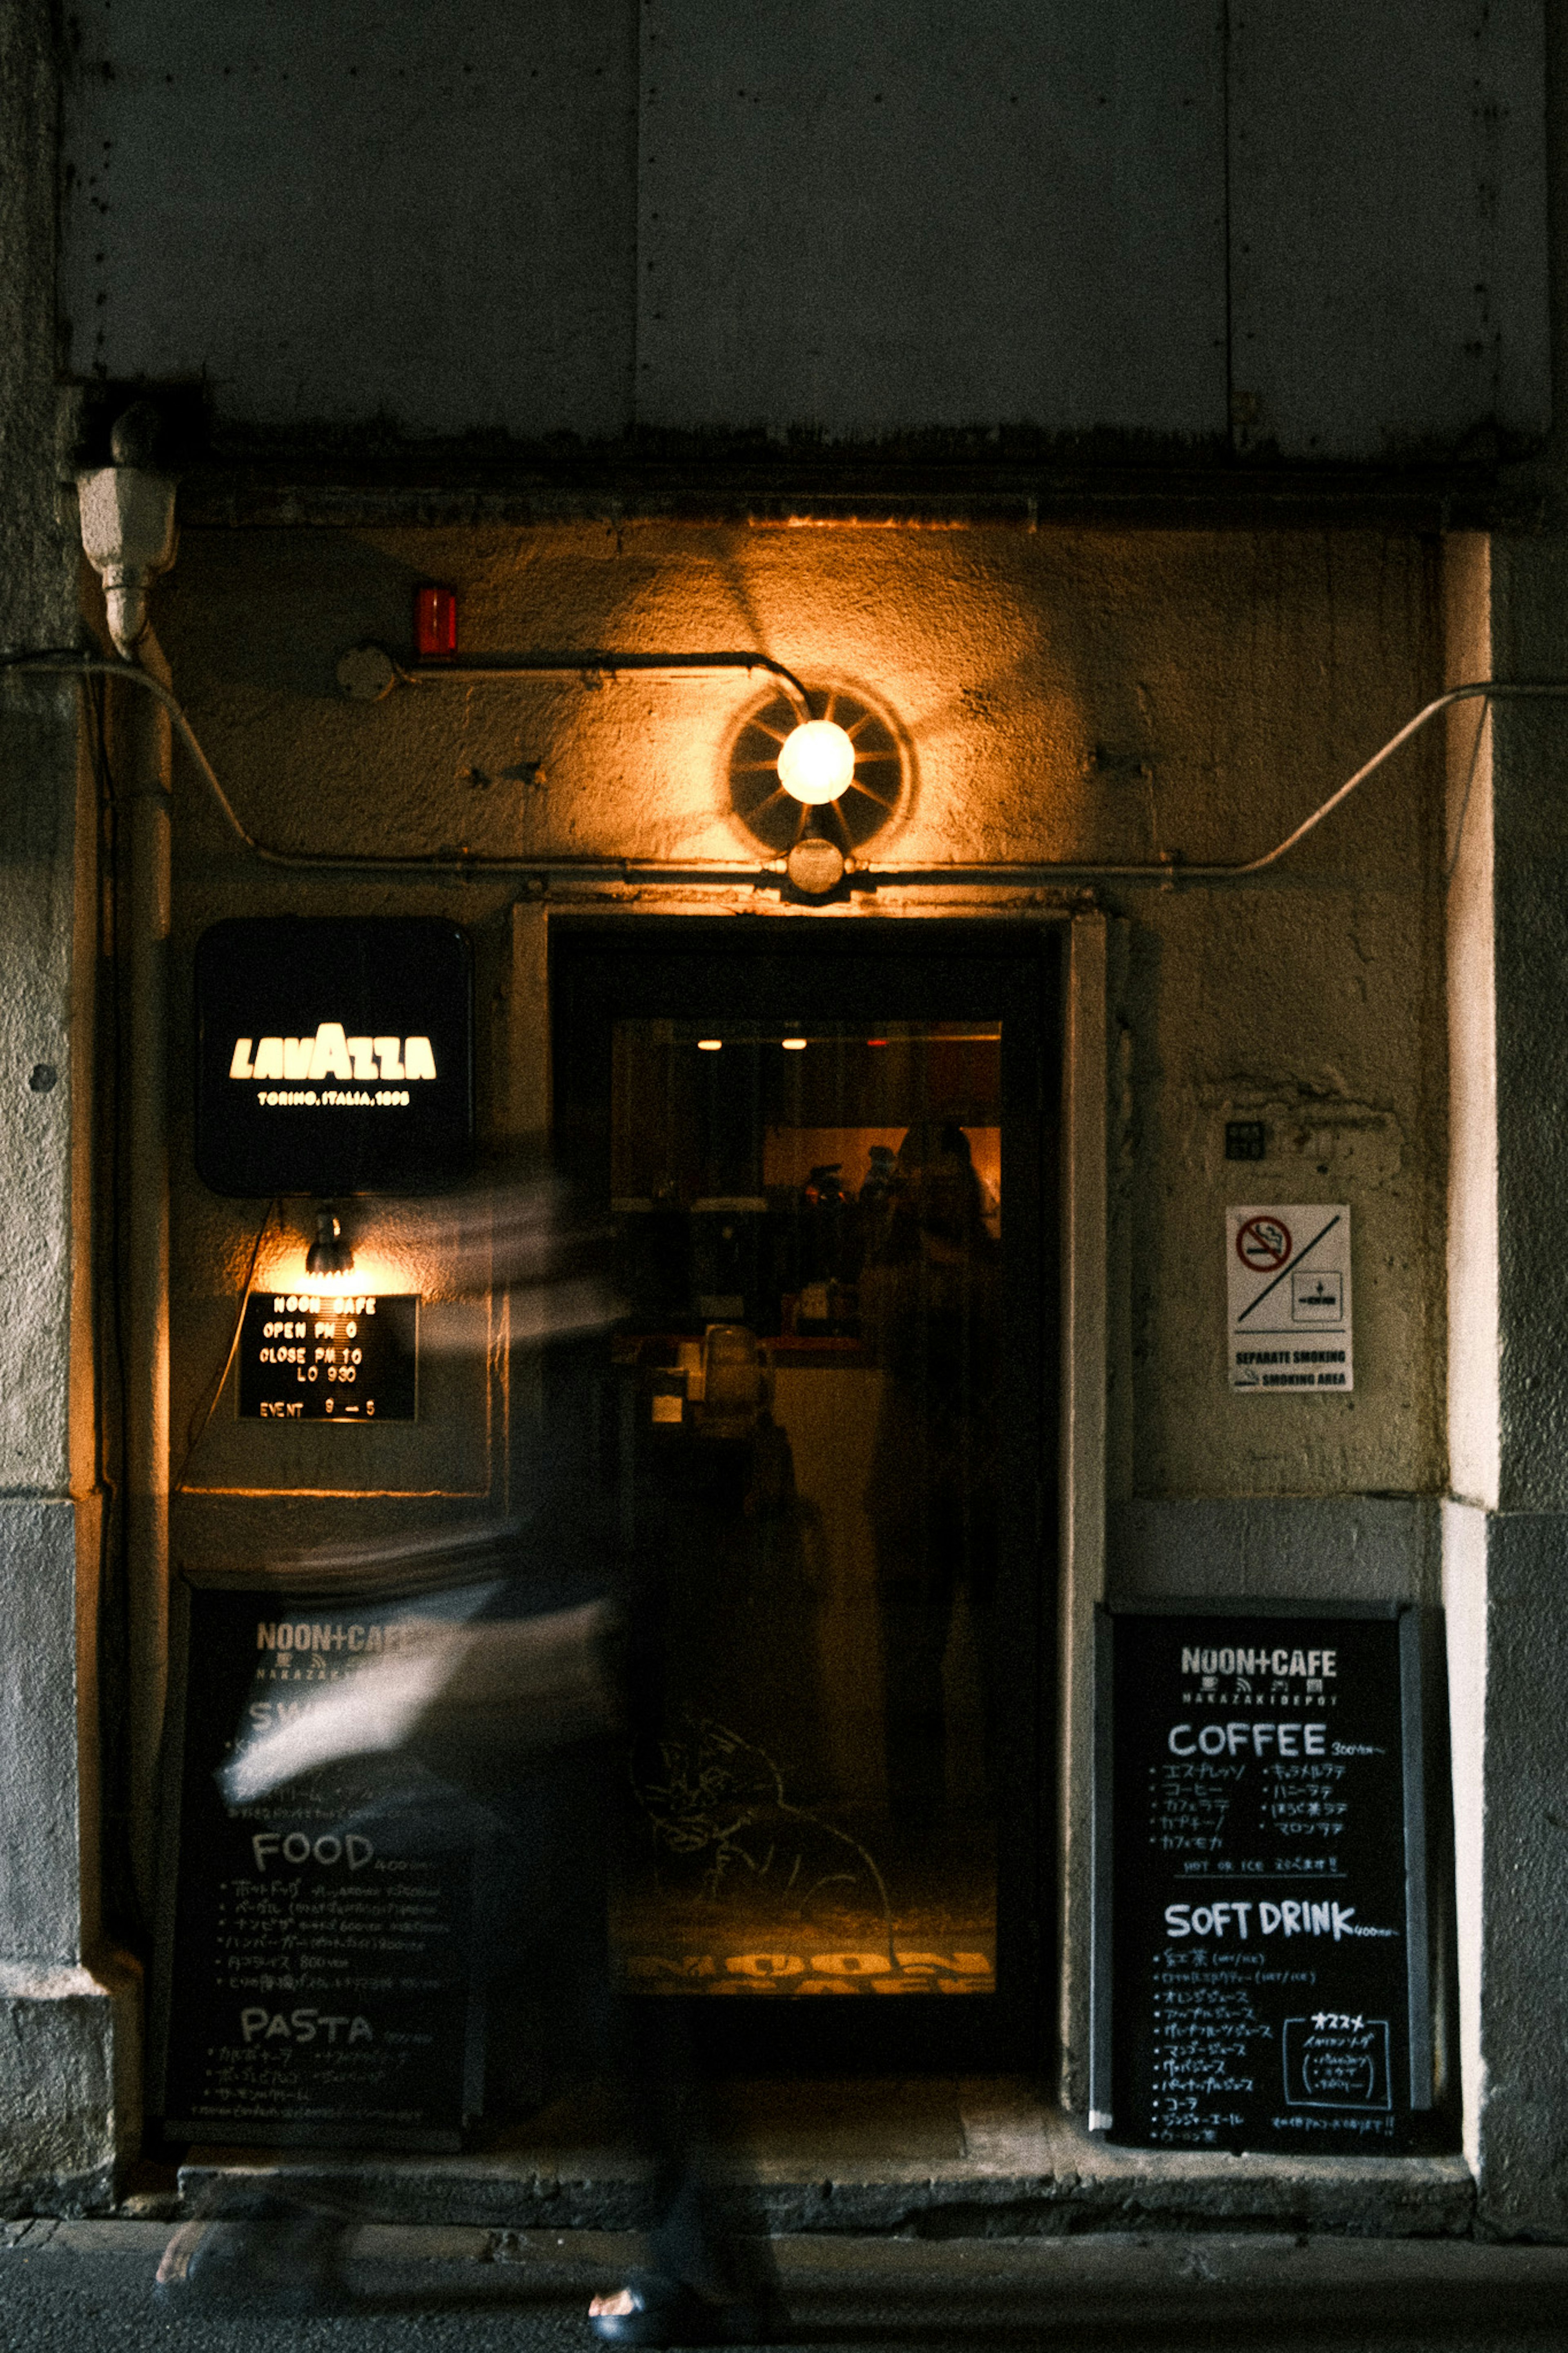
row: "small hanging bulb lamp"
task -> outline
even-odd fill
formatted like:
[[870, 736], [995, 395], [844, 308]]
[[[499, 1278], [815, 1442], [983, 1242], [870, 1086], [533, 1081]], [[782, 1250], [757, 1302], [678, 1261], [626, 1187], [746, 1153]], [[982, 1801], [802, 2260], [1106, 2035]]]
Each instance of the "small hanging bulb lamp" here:
[[352, 1271], [354, 1264], [353, 1251], [338, 1216], [330, 1208], [317, 1210], [315, 1238], [308, 1251], [306, 1262], [307, 1272], [313, 1275], [337, 1275]]

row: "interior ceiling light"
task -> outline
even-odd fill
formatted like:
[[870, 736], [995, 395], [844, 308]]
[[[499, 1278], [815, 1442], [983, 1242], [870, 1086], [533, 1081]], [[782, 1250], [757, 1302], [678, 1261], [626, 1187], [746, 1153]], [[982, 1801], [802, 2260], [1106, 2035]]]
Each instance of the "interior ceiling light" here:
[[857, 752], [848, 733], [833, 720], [822, 719], [802, 723], [785, 738], [777, 760], [778, 776], [784, 789], [797, 801], [807, 806], [821, 806], [838, 800], [854, 780]]

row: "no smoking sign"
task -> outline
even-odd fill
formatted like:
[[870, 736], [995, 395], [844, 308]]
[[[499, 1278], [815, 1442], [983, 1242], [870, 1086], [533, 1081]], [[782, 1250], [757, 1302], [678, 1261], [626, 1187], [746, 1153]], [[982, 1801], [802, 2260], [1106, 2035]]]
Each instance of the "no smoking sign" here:
[[1236, 1236], [1236, 1250], [1244, 1264], [1254, 1272], [1271, 1273], [1288, 1263], [1292, 1249], [1292, 1237], [1289, 1228], [1278, 1217], [1268, 1213], [1250, 1216]]
[[1346, 1204], [1230, 1207], [1226, 1211], [1227, 1377], [1231, 1390], [1250, 1394], [1335, 1394], [1353, 1388], [1350, 1228], [1352, 1212]]

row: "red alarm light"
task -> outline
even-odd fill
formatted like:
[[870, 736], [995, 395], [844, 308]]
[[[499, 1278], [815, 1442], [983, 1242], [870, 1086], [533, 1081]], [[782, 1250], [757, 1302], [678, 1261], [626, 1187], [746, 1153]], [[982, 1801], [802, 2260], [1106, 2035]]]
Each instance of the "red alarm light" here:
[[415, 656], [420, 660], [447, 660], [454, 658], [457, 650], [457, 598], [455, 589], [426, 584], [415, 591]]

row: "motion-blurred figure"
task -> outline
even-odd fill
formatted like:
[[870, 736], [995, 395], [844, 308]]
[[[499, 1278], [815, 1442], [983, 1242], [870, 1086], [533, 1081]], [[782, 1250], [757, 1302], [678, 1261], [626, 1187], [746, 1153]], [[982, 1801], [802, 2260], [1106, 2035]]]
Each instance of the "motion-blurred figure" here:
[[918, 1124], [905, 1134], [858, 1286], [863, 1327], [885, 1377], [865, 1504], [874, 1534], [883, 1659], [887, 1767], [891, 1820], [913, 1855], [924, 1852], [942, 1816], [947, 1771], [943, 1665], [959, 1592], [965, 1591], [979, 1656], [988, 1754], [994, 1748], [997, 1696], [994, 1604], [997, 1561], [997, 1474], [1001, 1253], [984, 1221], [984, 1197], [963, 1127], [950, 1121]]
[[[339, 1675], [289, 1719], [239, 1742], [219, 1778], [226, 1799], [242, 1805], [355, 1758], [377, 1757], [385, 1808], [419, 1813], [423, 1836], [468, 1849], [474, 1863], [473, 1947], [484, 1971], [486, 2113], [524, 2113], [585, 2077], [608, 2074], [621, 2088], [627, 2136], [648, 2164], [648, 2268], [593, 2305], [589, 2327], [605, 2342], [647, 2346], [761, 2341], [777, 2312], [771, 2272], [744, 2264], [705, 2167], [706, 2108], [679, 2004], [628, 1999], [612, 1962], [607, 1926], [627, 1746], [658, 1687], [660, 1551], [657, 1528], [630, 1542], [622, 1466], [605, 1465], [603, 1336], [616, 1310], [599, 1269], [600, 1240], [572, 1225], [557, 1189], [541, 1185], [498, 1197], [516, 1332], [543, 1352], [541, 1411], [528, 1468], [528, 1516], [504, 1528], [433, 1533], [424, 1547], [434, 1567], [452, 1556], [452, 1609], [433, 1612], [396, 1651]], [[164, 2294], [252, 2295], [302, 2310], [342, 2306], [343, 2215], [327, 2215], [266, 2192], [225, 2204], [174, 2234], [158, 2272]], [[482, 1242], [483, 1211], [469, 1196], [453, 1215], [453, 1248], [481, 1282], [493, 1261]], [[374, 1573], [373, 1549], [300, 1564], [309, 1576]], [[419, 1545], [390, 1546], [405, 1576]]]

